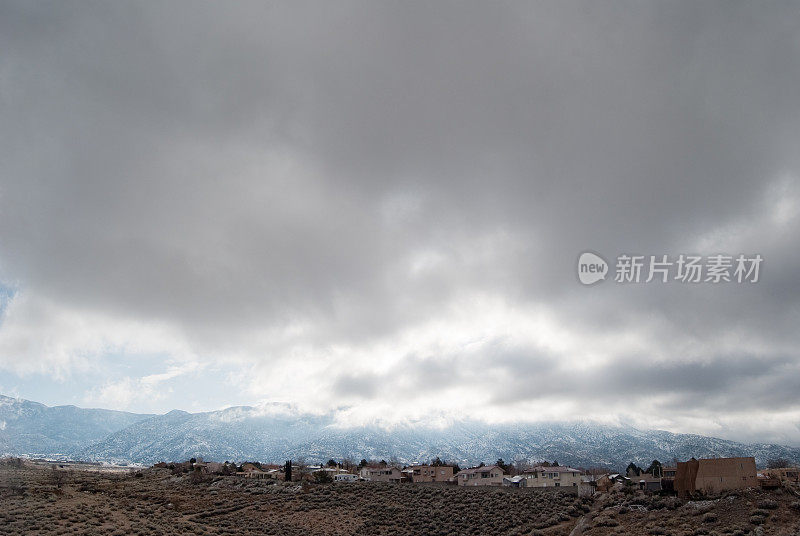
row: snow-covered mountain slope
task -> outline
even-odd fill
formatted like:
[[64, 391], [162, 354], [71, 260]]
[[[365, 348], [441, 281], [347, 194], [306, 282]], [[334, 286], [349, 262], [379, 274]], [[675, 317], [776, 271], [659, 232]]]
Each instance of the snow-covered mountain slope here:
[[[0, 430], [0, 450], [7, 454], [70, 457], [83, 460], [150, 463], [165, 460], [184, 460], [196, 455], [208, 460], [236, 460], [282, 461], [289, 458], [322, 461], [329, 459], [394, 459], [402, 463], [425, 461], [437, 456], [466, 465], [497, 460], [556, 460], [563, 464], [585, 467], [624, 468], [631, 460], [643, 466], [654, 459], [667, 463], [692, 457], [735, 456], [754, 456], [760, 465], [773, 458], [784, 458], [800, 464], [800, 448], [764, 444], [750, 445], [709, 437], [604, 425], [588, 422], [493, 424], [468, 420], [453, 422], [444, 427], [413, 425], [343, 427], [336, 422], [333, 414], [319, 416], [299, 413], [279, 404], [257, 407], [236, 407], [218, 411], [193, 414], [177, 410], [163, 415], [148, 416], [98, 410], [51, 408], [37, 404], [3, 397], [0, 420], [13, 413], [16, 417], [12, 425]], [[54, 415], [71, 417], [59, 421]]]
[[85, 409], [72, 406], [62, 406], [50, 407], [34, 402], [0, 395], [0, 455], [17, 454], [25, 454], [34, 457], [49, 457], [66, 456], [91, 443], [100, 440], [137, 422], [153, 416], [101, 409]]

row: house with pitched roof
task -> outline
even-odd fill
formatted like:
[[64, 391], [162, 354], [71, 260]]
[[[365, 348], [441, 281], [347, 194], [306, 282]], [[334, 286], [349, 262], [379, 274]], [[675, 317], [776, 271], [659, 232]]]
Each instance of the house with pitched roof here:
[[439, 465], [435, 466], [427, 465], [417, 465], [408, 467], [404, 471], [411, 479], [414, 483], [425, 482], [447, 482], [452, 479], [454, 471], [453, 466], [445, 465]]
[[563, 487], [578, 488], [582, 482], [582, 473], [580, 470], [564, 466], [552, 466], [546, 467], [542, 466], [538, 466], [524, 471], [523, 474], [526, 478], [526, 482], [525, 487]]
[[459, 472], [455, 477], [459, 486], [501, 486], [505, 475], [505, 471], [497, 465], [492, 466], [484, 466], [465, 469]]
[[358, 475], [365, 481], [398, 483], [402, 481], [403, 477], [402, 471], [398, 467], [379, 465], [369, 465], [361, 468]]

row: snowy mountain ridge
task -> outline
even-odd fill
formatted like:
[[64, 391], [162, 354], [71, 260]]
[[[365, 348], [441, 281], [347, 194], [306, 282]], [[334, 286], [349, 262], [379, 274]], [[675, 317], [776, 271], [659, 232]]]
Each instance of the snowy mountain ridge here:
[[497, 460], [534, 462], [548, 459], [579, 467], [623, 468], [632, 461], [644, 466], [654, 459], [667, 463], [692, 457], [754, 456], [760, 467], [773, 458], [783, 458], [800, 464], [800, 448], [769, 444], [746, 444], [710, 437], [588, 422], [549, 422], [493, 424], [470, 420], [457, 420], [442, 426], [402, 424], [387, 428], [377, 425], [342, 426], [333, 414], [317, 415], [300, 413], [288, 406], [277, 404], [270, 408], [241, 406], [211, 412], [191, 413], [175, 410], [162, 415], [145, 415], [117, 411], [60, 406], [53, 407], [0, 395], [0, 453], [7, 455], [108, 462], [149, 464], [163, 460], [182, 460], [198, 456], [208, 460], [279, 462], [289, 458], [317, 462], [329, 459], [383, 459], [406, 463], [422, 462], [438, 457], [464, 466]]

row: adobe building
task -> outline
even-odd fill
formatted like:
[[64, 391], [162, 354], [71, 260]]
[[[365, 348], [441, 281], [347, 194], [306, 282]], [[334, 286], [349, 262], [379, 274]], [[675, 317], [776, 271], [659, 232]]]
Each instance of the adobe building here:
[[707, 494], [714, 494], [728, 490], [758, 487], [756, 465], [753, 457], [738, 457], [734, 458], [692, 459], [686, 462], [678, 462], [674, 482], [674, 486], [679, 496], [684, 497], [699, 492]]

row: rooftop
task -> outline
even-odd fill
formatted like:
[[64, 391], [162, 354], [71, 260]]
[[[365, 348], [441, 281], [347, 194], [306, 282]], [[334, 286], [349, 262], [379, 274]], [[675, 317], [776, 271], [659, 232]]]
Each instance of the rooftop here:
[[502, 469], [495, 465], [488, 466], [476, 467], [462, 470], [458, 474], [468, 474], [488, 472], [494, 469], [500, 469], [502, 472]]
[[575, 472], [580, 473], [583, 471], [565, 466], [552, 466], [548, 467], [542, 466], [538, 466], [522, 471], [525, 473], [544, 472], [567, 473]]

